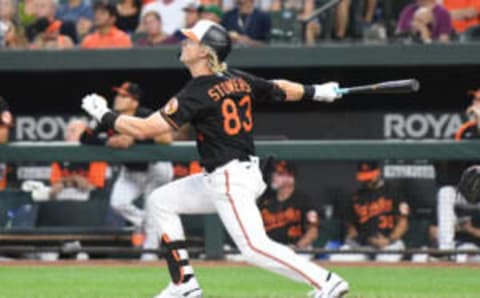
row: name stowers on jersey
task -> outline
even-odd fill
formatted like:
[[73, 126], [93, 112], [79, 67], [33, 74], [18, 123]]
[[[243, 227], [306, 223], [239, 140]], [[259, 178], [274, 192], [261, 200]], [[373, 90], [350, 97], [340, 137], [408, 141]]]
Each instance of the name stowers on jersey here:
[[227, 73], [197, 77], [192, 79], [175, 97], [170, 100], [160, 112], [172, 127], [178, 128], [189, 121], [195, 128], [197, 133], [197, 142], [202, 164], [209, 172], [233, 159], [247, 160], [249, 156], [254, 155], [253, 132], [252, 106], [254, 102], [271, 101], [281, 101], [285, 95], [282, 91], [275, 92], [276, 86], [270, 82], [236, 70], [232, 70]]

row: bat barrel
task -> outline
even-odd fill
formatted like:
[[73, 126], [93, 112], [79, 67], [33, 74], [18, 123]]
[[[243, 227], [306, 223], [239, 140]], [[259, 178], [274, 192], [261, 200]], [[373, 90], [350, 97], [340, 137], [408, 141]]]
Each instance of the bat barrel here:
[[409, 79], [405, 80], [401, 80], [381, 82], [376, 84], [365, 85], [346, 88], [340, 88], [336, 91], [341, 95], [352, 94], [387, 94], [404, 93], [408, 93], [417, 92], [420, 88], [420, 84], [418, 80], [414, 79]]

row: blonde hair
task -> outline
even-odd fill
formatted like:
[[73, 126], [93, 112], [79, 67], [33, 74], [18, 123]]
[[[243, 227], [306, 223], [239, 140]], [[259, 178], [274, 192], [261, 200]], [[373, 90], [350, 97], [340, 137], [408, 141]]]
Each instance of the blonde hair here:
[[216, 53], [211, 47], [207, 46], [206, 47], [208, 50], [208, 59], [207, 63], [210, 70], [215, 73], [221, 73], [226, 71], [227, 69], [227, 65], [225, 62], [221, 62], [218, 57]]

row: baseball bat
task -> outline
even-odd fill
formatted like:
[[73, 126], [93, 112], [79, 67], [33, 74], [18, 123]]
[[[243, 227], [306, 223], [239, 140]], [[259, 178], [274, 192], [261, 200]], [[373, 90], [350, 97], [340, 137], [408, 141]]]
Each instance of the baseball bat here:
[[373, 84], [358, 86], [344, 88], [340, 88], [336, 91], [341, 95], [354, 94], [381, 94], [404, 93], [410, 93], [417, 92], [420, 88], [420, 84], [418, 80], [414, 79], [406, 79], [408, 80], [403, 80], [387, 81]]

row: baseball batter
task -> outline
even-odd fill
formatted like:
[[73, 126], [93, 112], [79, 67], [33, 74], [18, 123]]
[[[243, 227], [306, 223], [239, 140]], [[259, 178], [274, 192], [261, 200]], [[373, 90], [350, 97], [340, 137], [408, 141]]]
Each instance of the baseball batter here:
[[202, 292], [189, 261], [185, 243], [185, 236], [179, 215], [217, 212], [228, 232], [240, 250], [252, 264], [283, 275], [291, 279], [307, 283], [313, 286], [312, 298], [341, 297], [350, 290], [348, 283], [338, 276], [295, 254], [293, 250], [268, 238], [256, 202], [266, 187], [259, 168], [259, 160], [255, 155], [253, 139], [253, 127], [252, 108], [258, 102], [311, 100], [331, 102], [339, 97], [337, 93], [338, 84], [333, 82], [321, 85], [304, 85], [283, 80], [271, 82], [237, 70], [229, 70], [224, 62], [231, 49], [231, 41], [226, 30], [213, 22], [201, 20], [193, 28], [181, 30], [186, 38], [183, 42], [180, 60], [189, 70], [193, 78], [160, 111], [145, 119], [117, 114], [108, 109], [105, 99], [94, 93], [83, 98], [82, 108], [99, 121], [121, 133], [140, 139], [149, 138], [180, 127], [188, 121], [195, 128], [197, 136], [197, 146], [205, 172], [183, 178], [156, 189], [147, 200], [147, 211], [156, 219], [164, 247], [169, 251], [166, 257], [172, 281], [167, 288], [160, 293], [156, 298], [179, 297], [202, 297]]

